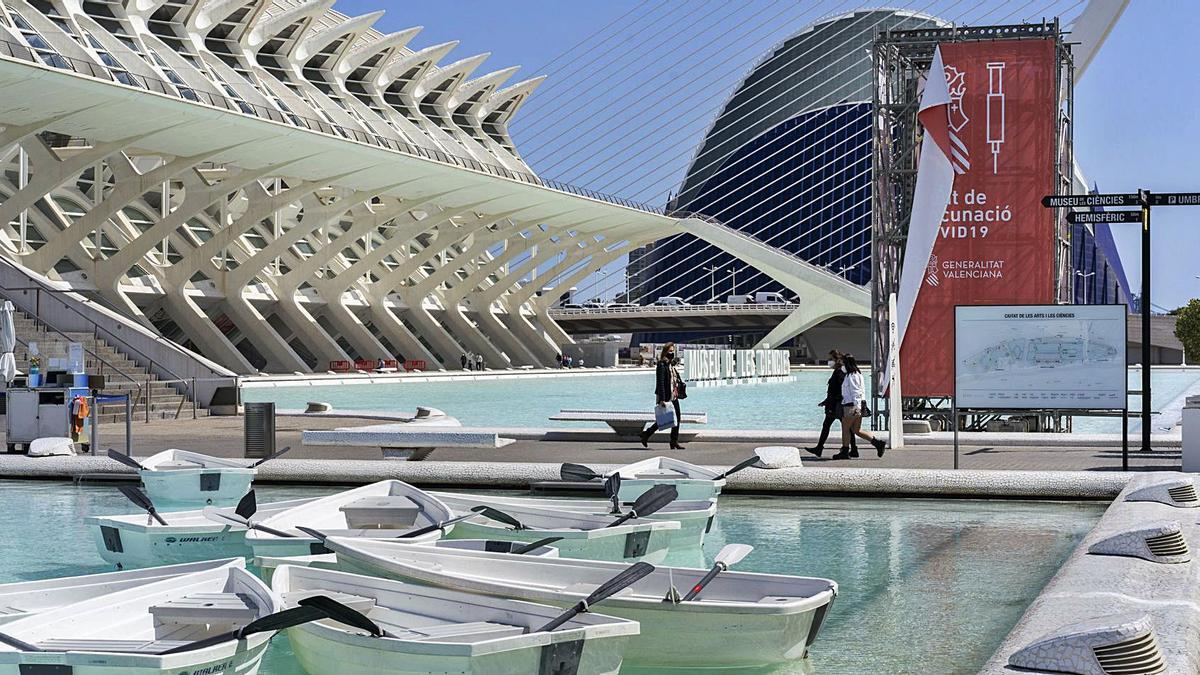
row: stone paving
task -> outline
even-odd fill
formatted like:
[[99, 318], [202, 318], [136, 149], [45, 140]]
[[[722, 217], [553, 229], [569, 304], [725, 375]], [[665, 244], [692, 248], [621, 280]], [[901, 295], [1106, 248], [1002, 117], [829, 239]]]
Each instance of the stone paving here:
[[[750, 455], [755, 447], [773, 444], [766, 442], [689, 442], [683, 451], [669, 451], [666, 442], [654, 442], [645, 450], [636, 442], [595, 434], [590, 441], [554, 440], [522, 440], [503, 448], [491, 450], [436, 449], [428, 459], [442, 461], [555, 462], [567, 461], [624, 464], [655, 455], [673, 456], [702, 465], [730, 465]], [[1122, 464], [1120, 447], [1086, 445], [1044, 446], [980, 445], [964, 433], [959, 466], [964, 469], [997, 470], [1119, 471]], [[172, 446], [220, 456], [241, 456], [243, 445], [243, 419], [239, 417], [209, 417], [197, 419], [155, 421], [133, 424], [134, 455], [145, 456]], [[872, 449], [863, 450], [859, 460], [830, 460], [837, 448], [828, 448], [821, 460], [803, 452], [804, 465], [811, 468], [856, 468], [953, 469], [953, 451], [950, 446], [912, 445], [906, 448], [887, 451], [881, 460]], [[344, 418], [317, 419], [280, 416], [276, 418], [277, 447], [293, 446], [288, 458], [382, 460], [380, 450], [371, 448], [340, 448], [301, 446], [299, 433], [305, 429], [326, 429], [379, 422]], [[1130, 451], [1130, 470], [1179, 470], [1181, 459], [1179, 447], [1166, 446], [1147, 454], [1139, 451], [1135, 448]], [[125, 448], [124, 428], [120, 425], [103, 425], [99, 448]]]

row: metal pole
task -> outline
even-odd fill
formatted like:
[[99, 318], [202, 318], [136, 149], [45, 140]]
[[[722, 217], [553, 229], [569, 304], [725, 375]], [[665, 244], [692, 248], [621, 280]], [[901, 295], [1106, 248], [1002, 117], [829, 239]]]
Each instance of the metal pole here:
[[191, 383], [190, 394], [193, 419], [198, 419], [196, 388], [196, 378], [193, 376]]
[[125, 395], [125, 427], [126, 449], [126, 456], [132, 456], [132, 409], [131, 394], [127, 392]]
[[1129, 449], [1128, 436], [1128, 405], [1122, 411], [1122, 471], [1128, 471], [1128, 453]]
[[1152, 412], [1151, 395], [1151, 269], [1150, 191], [1146, 190], [1139, 190], [1139, 197], [1142, 203], [1142, 273], [1140, 305], [1142, 324], [1141, 329], [1142, 351], [1142, 452], [1151, 452], [1151, 416]]
[[151, 378], [147, 377], [144, 400], [145, 410], [145, 419], [146, 423], [150, 423], [150, 413], [152, 398]]
[[99, 395], [98, 391], [93, 390], [91, 410], [90, 448], [90, 454], [94, 456], [97, 452], [98, 442], [98, 417]]
[[952, 418], [951, 422], [953, 430], [954, 460], [954, 464], [953, 468], [957, 470], [959, 467], [959, 428], [956, 398], [952, 397], [951, 401], [952, 409]]

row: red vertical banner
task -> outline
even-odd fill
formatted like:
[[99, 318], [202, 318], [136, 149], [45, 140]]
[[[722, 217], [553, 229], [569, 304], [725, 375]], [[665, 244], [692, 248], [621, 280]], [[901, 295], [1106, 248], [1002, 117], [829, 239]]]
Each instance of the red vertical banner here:
[[954, 170], [953, 187], [903, 341], [900, 357], [904, 396], [948, 396], [953, 394], [953, 326], [955, 305], [1018, 304], [1044, 304], [1054, 302], [1055, 212], [1040, 205], [1041, 197], [1054, 192], [1056, 151], [1056, 52], [1051, 38], [1007, 41], [950, 43], [940, 46], [950, 98], [948, 109], [950, 160]]

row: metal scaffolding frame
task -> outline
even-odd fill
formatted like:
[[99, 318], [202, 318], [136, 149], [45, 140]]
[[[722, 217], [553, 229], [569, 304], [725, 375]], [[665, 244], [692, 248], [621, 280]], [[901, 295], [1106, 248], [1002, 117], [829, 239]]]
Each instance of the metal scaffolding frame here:
[[[1071, 49], [1057, 20], [1035, 24], [935, 28], [905, 31], [878, 32], [872, 48], [874, 65], [872, 187], [872, 259], [873, 271], [871, 329], [873, 373], [881, 373], [890, 348], [888, 330], [888, 297], [897, 291], [917, 178], [918, 157], [923, 133], [917, 119], [921, 92], [920, 83], [929, 70], [936, 46], [943, 43], [974, 42], [1049, 38], [1055, 41], [1058, 66], [1055, 85], [1058, 111], [1053, 156], [1047, 158], [1055, 167], [1055, 193], [1070, 194], [1073, 177], [1073, 110], [1074, 70]], [[1070, 228], [1063, 213], [1056, 213], [1055, 234], [1055, 302], [1070, 303], [1073, 279], [1070, 255]], [[950, 420], [948, 398], [904, 397], [904, 413], [924, 418]], [[875, 428], [887, 428], [886, 401], [877, 387], [871, 387]], [[1046, 420], [1051, 429], [1062, 423]]]

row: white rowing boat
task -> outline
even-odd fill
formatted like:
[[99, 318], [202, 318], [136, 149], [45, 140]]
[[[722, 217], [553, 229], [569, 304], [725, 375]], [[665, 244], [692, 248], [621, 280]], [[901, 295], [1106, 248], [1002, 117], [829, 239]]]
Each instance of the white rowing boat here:
[[[242, 567], [243, 561], [234, 559], [219, 567], [164, 578], [147, 584], [85, 599], [0, 626], [5, 638], [0, 645], [0, 674], [71, 673], [78, 675], [170, 675], [206, 673], [234, 673], [255, 675], [273, 631], [255, 632], [240, 639], [232, 635], [218, 637], [282, 609], [278, 598], [266, 585]], [[177, 653], [162, 653], [207, 638], [217, 638], [217, 643]]]
[[[202, 510], [159, 513], [168, 524], [162, 525], [144, 513], [114, 516], [94, 516], [85, 518], [84, 522], [92, 531], [98, 552], [103, 559], [121, 569], [132, 569], [140, 567], [233, 557], [250, 557], [253, 552], [245, 540], [246, 527], [218, 523], [206, 517]], [[263, 504], [254, 515], [256, 521], [312, 501], [311, 498]]]
[[[478, 517], [457, 523], [449, 538], [465, 538], [525, 542], [529, 543], [548, 538], [558, 538], [552, 544], [559, 552], [559, 557], [624, 562], [646, 561], [654, 564], [663, 561], [669, 553], [675, 536], [680, 530], [680, 523], [672, 521], [630, 520], [620, 525], [612, 526], [618, 516], [566, 512], [525, 504], [510, 503], [498, 509], [517, 520], [524, 530], [482, 513]], [[441, 493], [440, 499], [458, 514], [467, 514], [487, 501], [470, 496]]]
[[676, 487], [679, 501], [708, 500], [717, 498], [726, 482], [718, 472], [680, 460], [668, 457], [654, 457], [624, 466], [604, 474], [606, 478], [614, 474], [619, 474], [621, 478], [619, 496], [621, 501], [633, 501], [647, 490], [656, 485], [671, 485]]
[[193, 572], [230, 566], [230, 560], [210, 560], [202, 562], [196, 562], [130, 571], [114, 572], [4, 584], [0, 586], [0, 624], [4, 624], [32, 615], [86, 599], [148, 584], [168, 577], [177, 576]]
[[[254, 529], [246, 534], [246, 542], [252, 547], [255, 557], [275, 557], [327, 553], [319, 538], [310, 535], [297, 528], [309, 528], [326, 535], [379, 538], [394, 538], [417, 529], [435, 526], [451, 519], [453, 515], [449, 507], [424, 491], [398, 480], [385, 480], [314, 500], [255, 521], [264, 529]], [[442, 529], [434, 529], [424, 534], [406, 539], [407, 543], [421, 543], [435, 541], [454, 529], [455, 525], [447, 525]], [[268, 530], [274, 530], [291, 536], [283, 537]]]
[[327, 570], [284, 565], [277, 570], [271, 586], [289, 604], [309, 595], [322, 594], [360, 611], [383, 632], [378, 638], [367, 632], [327, 618], [288, 629], [289, 642], [300, 665], [311, 675], [350, 675], [450, 673], [577, 673], [581, 675], [615, 674], [620, 670], [624, 648], [639, 630], [636, 622], [593, 613], [579, 614], [554, 631], [538, 630], [562, 612], [558, 608]]
[[[712, 668], [766, 668], [805, 657], [837, 592], [836, 582], [826, 579], [728, 571], [718, 575], [695, 600], [675, 603], [665, 599], [673, 587], [683, 595], [706, 575], [703, 569], [661, 567], [604, 603], [602, 612], [639, 621], [643, 630], [625, 652], [629, 666], [690, 671]], [[618, 563], [564, 559], [520, 558], [498, 554], [395, 545], [389, 542], [333, 538], [325, 544], [336, 553], [341, 569], [452, 589], [567, 607], [577, 602], [625, 565]]]
[[221, 506], [234, 506], [249, 490], [257, 469], [247, 467], [246, 460], [215, 457], [178, 449], [169, 449], [142, 460], [139, 475], [150, 499], [159, 510], [196, 509], [206, 505]]
[[[255, 557], [252, 562], [259, 570], [264, 581], [270, 583], [275, 569], [283, 565], [292, 565], [298, 567], [311, 567], [330, 570], [338, 570], [336, 555], [332, 553], [294, 556], [277, 557], [273, 556]], [[497, 541], [469, 539], [454, 540], [442, 539], [437, 541], [420, 545], [448, 548], [505, 553], [511, 553], [522, 546], [521, 542]], [[537, 557], [558, 557], [558, 551], [551, 545], [537, 547], [522, 554]], [[395, 540], [401, 543], [405, 540]]]
[[[705, 535], [710, 531], [715, 519], [717, 508], [716, 500], [679, 501], [675, 500], [653, 513], [640, 517], [652, 521], [674, 521], [680, 523], [680, 531], [674, 534], [671, 546], [673, 550], [684, 548], [700, 548], [703, 544]], [[621, 514], [612, 514], [612, 503], [607, 499], [553, 499], [513, 496], [478, 495], [431, 491], [432, 495], [444, 501], [448, 498], [475, 499], [481, 504], [487, 504], [503, 510], [511, 506], [532, 506], [561, 512], [616, 516]], [[622, 504], [622, 513], [628, 511], [628, 504]]]

